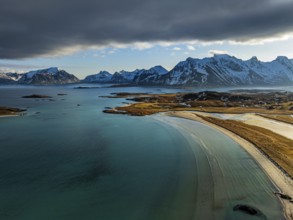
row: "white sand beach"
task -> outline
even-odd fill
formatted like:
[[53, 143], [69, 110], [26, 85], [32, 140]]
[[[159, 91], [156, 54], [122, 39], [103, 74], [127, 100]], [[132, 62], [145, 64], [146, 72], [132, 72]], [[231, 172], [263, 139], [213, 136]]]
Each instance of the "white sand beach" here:
[[292, 125], [288, 123], [281, 122], [274, 120], [262, 117], [255, 114], [247, 113], [249, 114], [216, 114], [202, 113], [198, 113], [207, 116], [214, 117], [218, 117], [223, 119], [227, 119], [238, 120], [244, 122], [244, 123], [257, 126], [270, 130], [274, 132], [290, 139], [293, 139], [293, 125]]

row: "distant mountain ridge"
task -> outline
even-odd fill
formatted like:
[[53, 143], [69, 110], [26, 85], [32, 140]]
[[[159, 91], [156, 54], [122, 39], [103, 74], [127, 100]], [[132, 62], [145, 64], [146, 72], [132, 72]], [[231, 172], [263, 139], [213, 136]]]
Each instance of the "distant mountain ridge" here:
[[137, 69], [133, 71], [125, 71], [123, 70], [119, 72], [115, 72], [114, 74], [110, 74], [109, 72], [105, 71], [101, 71], [97, 74], [90, 75], [86, 77], [83, 81], [83, 82], [88, 83], [127, 83], [144, 84], [148, 84], [149, 81], [153, 81], [158, 78], [161, 75], [168, 73], [168, 72], [164, 67], [160, 66], [156, 66], [147, 70], [143, 69]]
[[189, 86], [208, 87], [231, 86], [263, 86], [286, 85], [293, 85], [293, 61], [284, 56], [280, 56], [270, 62], [263, 62], [254, 57], [245, 61], [226, 54], [217, 54], [212, 57], [200, 59], [188, 58], [184, 61], [179, 62], [169, 73], [165, 68], [158, 66], [152, 68], [148, 70], [137, 70], [130, 72], [123, 71], [114, 73], [113, 75], [108, 72], [103, 71], [97, 74], [86, 77], [86, 79], [82, 82], [93, 83], [126, 83], [136, 85], [151, 85], [174, 86]]
[[51, 67], [51, 68], [36, 70], [21, 74], [13, 73], [8, 73], [0, 74], [0, 83], [3, 84], [24, 84], [41, 85], [60, 84], [64, 84], [75, 83], [79, 82], [79, 79], [72, 74], [70, 74], [63, 70], [60, 70], [56, 67]]
[[25, 84], [46, 85], [50, 84], [87, 83], [104, 83], [155, 86], [185, 86], [208, 87], [243, 86], [274, 86], [293, 85], [293, 61], [284, 56], [279, 56], [274, 60], [270, 62], [264, 62], [259, 60], [255, 56], [248, 60], [242, 60], [226, 54], [217, 54], [211, 57], [200, 59], [188, 58], [184, 61], [179, 62], [172, 70], [168, 71], [163, 66], [156, 66], [149, 69], [137, 69], [133, 71], [124, 71], [116, 72], [112, 74], [106, 71], [102, 71], [96, 74], [90, 75], [81, 81], [75, 76], [55, 67], [27, 72], [23, 74], [11, 73], [0, 73], [0, 84]]
[[293, 62], [286, 57], [279, 57], [275, 60], [271, 62], [263, 62], [254, 57], [246, 61], [244, 61], [233, 56], [227, 55], [215, 55], [209, 58], [199, 59], [188, 58], [184, 61], [178, 64], [162, 79], [161, 83], [169, 85], [185, 85], [208, 86], [248, 86], [271, 85], [288, 85], [293, 83]]

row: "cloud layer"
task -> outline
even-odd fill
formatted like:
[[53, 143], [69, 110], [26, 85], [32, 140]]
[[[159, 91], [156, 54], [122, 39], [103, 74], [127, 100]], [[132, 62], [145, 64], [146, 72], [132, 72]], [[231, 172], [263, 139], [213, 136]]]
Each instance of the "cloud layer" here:
[[257, 38], [265, 38], [293, 31], [293, 0], [280, 1], [274, 0], [168, 0], [149, 0], [145, 1], [139, 0], [88, 0], [84, 1], [78, 0], [0, 0], [1, 5], [0, 10], [0, 59], [6, 58], [10, 59], [25, 58], [49, 54], [58, 54], [64, 51], [70, 51], [70, 48], [79, 48], [95, 46], [106, 46], [110, 44], [124, 44], [142, 42], [198, 40], [207, 41], [228, 40], [245, 41]]

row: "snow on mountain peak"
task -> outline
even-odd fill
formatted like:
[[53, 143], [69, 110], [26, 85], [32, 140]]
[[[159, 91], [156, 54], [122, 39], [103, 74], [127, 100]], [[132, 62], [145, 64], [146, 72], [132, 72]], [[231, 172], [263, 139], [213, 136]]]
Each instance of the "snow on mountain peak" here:
[[230, 59], [235, 57], [228, 55], [230, 54], [216, 54], [216, 52], [213, 56], [214, 58], [219, 59]]
[[256, 60], [258, 62], [259, 61], [257, 57], [255, 56], [253, 56], [253, 58], [252, 56], [250, 60], [255, 62]]
[[284, 65], [292, 65], [293, 63], [292, 64], [291, 60], [287, 59], [289, 58], [285, 56], [278, 56], [275, 61], [276, 61]]
[[58, 71], [59, 71], [57, 67], [50, 67], [52, 68], [43, 69], [39, 70], [31, 71], [25, 74], [27, 78], [32, 78], [34, 75], [39, 74], [46, 73], [44, 74], [49, 74], [53, 75], [58, 73]]
[[84, 82], [90, 83], [97, 82], [106, 82], [110, 81], [110, 80], [112, 76], [113, 75], [106, 71], [100, 71], [99, 73], [91, 75], [88, 75], [84, 80]]
[[257, 67], [261, 64], [261, 60], [260, 62], [256, 56], [251, 57], [249, 60], [245, 61], [245, 63], [251, 68]]
[[156, 72], [160, 75], [162, 75], [168, 73], [168, 72], [165, 68], [160, 65], [156, 66], [155, 66], [150, 69], [150, 71], [152, 71]]
[[102, 70], [104, 71], [101, 71], [97, 74], [96, 75], [100, 74], [101, 75], [111, 75], [108, 71]]
[[275, 59], [278, 61], [290, 60], [287, 58], [289, 57], [284, 56], [279, 56]]
[[[286, 85], [293, 82], [293, 62], [286, 57], [280, 56], [273, 61], [269, 62], [262, 62], [255, 56], [248, 60], [243, 60], [227, 54], [214, 54], [214, 56], [201, 59], [188, 57], [185, 61], [180, 62], [169, 72], [161, 66], [155, 66], [147, 70], [143, 69], [130, 72], [124, 71], [117, 72], [109, 78], [107, 77], [107, 82], [114, 83], [132, 83], [138, 85], [185, 85], [208, 86], [221, 86], [274, 85]], [[98, 79], [99, 82], [105, 82], [104, 79]]]
[[197, 59], [190, 57], [188, 57], [186, 60], [186, 62], [192, 63]]

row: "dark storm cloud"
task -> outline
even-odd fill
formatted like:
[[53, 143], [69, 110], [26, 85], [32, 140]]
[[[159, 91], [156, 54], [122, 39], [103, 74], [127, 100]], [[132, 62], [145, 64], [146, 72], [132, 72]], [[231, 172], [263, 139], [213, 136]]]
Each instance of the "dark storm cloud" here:
[[167, 41], [190, 40], [202, 40], [207, 41], [228, 39], [235, 40], [248, 40], [252, 38], [260, 38], [293, 31], [293, 2], [289, 0], [281, 4], [279, 0], [175, 0], [47, 0], [0, 0], [0, 58], [24, 58], [53, 53], [65, 47], [78, 45], [82, 46], [101, 45], [106, 45], [110, 43], [130, 43], [140, 41]]

